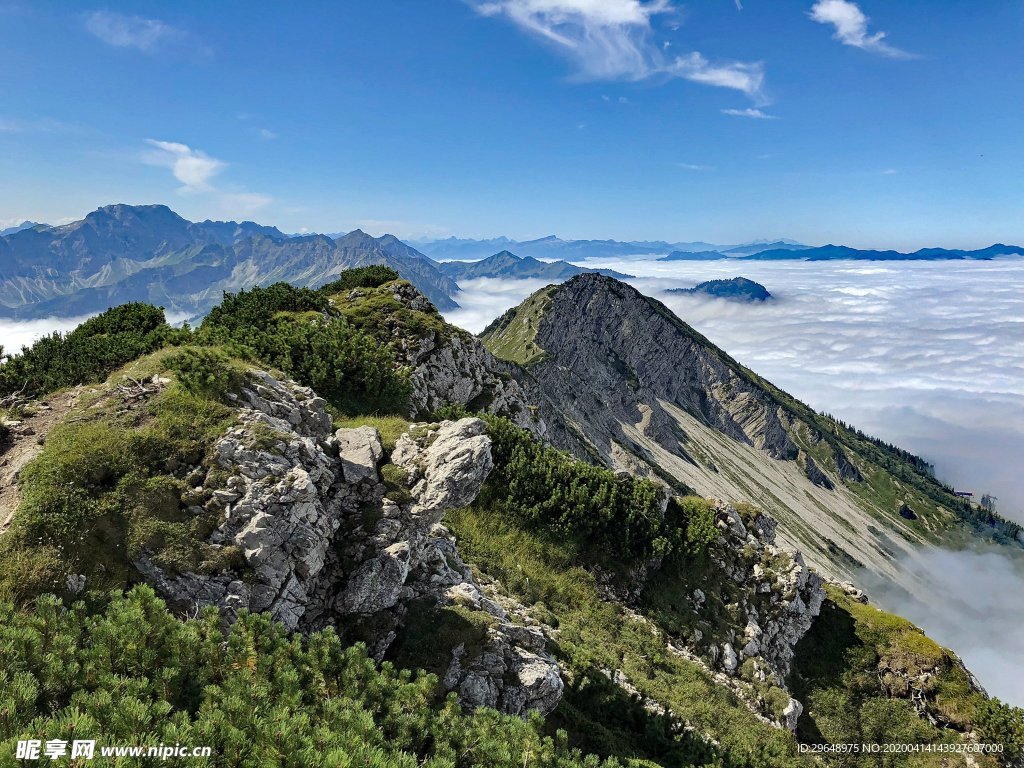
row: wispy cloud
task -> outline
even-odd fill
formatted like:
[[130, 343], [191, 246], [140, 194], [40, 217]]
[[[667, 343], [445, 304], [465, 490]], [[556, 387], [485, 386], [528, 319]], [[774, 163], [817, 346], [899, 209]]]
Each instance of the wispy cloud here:
[[676, 15], [680, 11], [668, 0], [505, 0], [466, 0], [482, 15], [507, 19], [523, 30], [543, 40], [576, 65], [578, 78], [591, 81], [610, 80], [639, 81], [654, 77], [675, 77], [708, 85], [738, 90], [753, 98], [760, 98], [764, 80], [764, 68], [761, 62], [711, 62], [700, 52], [692, 52], [674, 57], [666, 56], [667, 48], [654, 41], [652, 22], [655, 17]]
[[128, 15], [106, 10], [92, 12], [86, 16], [85, 24], [86, 30], [103, 42], [114, 47], [134, 49], [150, 55], [169, 50], [189, 50], [195, 53], [208, 54], [210, 50], [202, 45], [191, 33], [160, 20], [133, 15]]
[[258, 132], [259, 137], [265, 140], [273, 140], [278, 138], [278, 134], [275, 132], [265, 128], [260, 128]]
[[887, 33], [883, 32], [868, 33], [869, 19], [856, 3], [846, 0], [817, 0], [809, 14], [812, 19], [819, 23], [832, 25], [835, 29], [834, 38], [846, 45], [862, 49], [893, 58], [914, 58], [914, 55], [888, 44], [885, 40]]
[[80, 126], [51, 118], [35, 118], [31, 119], [0, 117], [0, 134], [33, 133], [61, 133], [78, 132], [83, 130]]
[[205, 192], [212, 191], [211, 180], [226, 166], [224, 162], [211, 157], [205, 153], [181, 143], [148, 139], [145, 142], [155, 149], [146, 153], [143, 158], [147, 164], [169, 168], [177, 180], [182, 183], [181, 192]]
[[737, 109], [731, 108], [729, 109], [723, 109], [721, 113], [732, 116], [743, 117], [756, 119], [771, 120], [779, 119], [776, 116], [766, 113], [759, 109], [755, 108]]
[[714, 166], [698, 164], [686, 163], [681, 163], [675, 164], [679, 167], [685, 170], [697, 172], [706, 172], [715, 170]]
[[274, 200], [267, 195], [242, 189], [215, 185], [214, 180], [229, 164], [180, 142], [146, 139], [150, 149], [142, 154], [141, 159], [145, 164], [170, 169], [174, 177], [182, 186], [178, 189], [179, 193], [188, 195], [201, 194], [209, 195], [221, 209], [234, 215], [249, 215], [264, 208]]

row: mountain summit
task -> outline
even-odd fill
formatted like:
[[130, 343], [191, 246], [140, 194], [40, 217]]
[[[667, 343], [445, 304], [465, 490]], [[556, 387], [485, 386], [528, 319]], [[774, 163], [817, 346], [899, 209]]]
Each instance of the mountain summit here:
[[460, 280], [483, 278], [540, 279], [560, 281], [579, 274], [594, 272], [622, 279], [633, 276], [608, 269], [592, 269], [577, 266], [562, 260], [550, 262], [544, 262], [529, 256], [521, 257], [507, 250], [502, 251], [480, 261], [470, 262], [453, 261], [441, 263], [438, 268], [445, 274]]
[[[486, 346], [497, 356], [527, 367], [520, 384], [559, 417], [550, 419], [549, 437], [560, 446], [613, 467], [661, 479], [678, 488], [726, 499], [753, 501], [779, 519], [781, 536], [825, 572], [849, 580], [862, 566], [913, 589], [913, 578], [898, 557], [922, 542], [939, 541], [965, 518], [973, 523], [971, 508], [931, 476], [924, 461], [860, 434], [806, 406], [739, 364], [657, 301], [616, 280], [587, 273], [537, 292], [490, 325], [481, 335]], [[903, 505], [915, 511], [914, 521], [900, 515]], [[891, 477], [898, 478], [900, 493], [894, 502]]]

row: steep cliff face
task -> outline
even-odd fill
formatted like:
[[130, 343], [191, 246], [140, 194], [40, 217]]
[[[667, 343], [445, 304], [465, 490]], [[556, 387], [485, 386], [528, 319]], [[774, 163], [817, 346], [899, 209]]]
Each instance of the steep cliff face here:
[[[541, 632], [515, 623], [507, 610], [483, 592], [459, 556], [453, 539], [442, 523], [446, 509], [472, 503], [491, 468], [490, 442], [477, 418], [420, 426], [398, 440], [384, 479], [377, 470], [385, 455], [378, 432], [369, 427], [333, 431], [322, 400], [308, 389], [253, 370], [238, 397], [237, 423], [215, 443], [215, 460], [190, 495], [207, 510], [219, 511], [221, 523], [207, 538], [212, 547], [237, 549], [235, 564], [216, 573], [169, 573], [144, 553], [134, 565], [173, 606], [186, 609], [215, 604], [229, 621], [242, 609], [268, 612], [292, 631], [334, 626], [343, 636], [366, 641], [377, 659], [385, 659], [412, 619], [441, 622], [452, 609], [472, 628], [471, 640], [444, 647], [444, 637], [429, 647], [430, 657], [444, 659], [443, 685], [458, 692], [465, 707], [489, 706], [511, 714], [552, 710], [559, 700], [563, 686], [557, 664], [546, 651]], [[414, 642], [431, 644], [432, 638], [416, 637]]]
[[[523, 366], [517, 377], [522, 389], [546, 416], [549, 440], [597, 463], [653, 477], [704, 496], [754, 503], [778, 519], [780, 540], [804, 552], [815, 566], [833, 576], [851, 580], [862, 566], [914, 590], [913, 576], [901, 566], [902, 555], [919, 545], [942, 540], [944, 532], [958, 525], [957, 500], [912, 463], [816, 413], [741, 366], [656, 301], [617, 281], [597, 275], [582, 275], [562, 285], [545, 288], [496, 321], [481, 335], [486, 346], [497, 354]], [[903, 505], [913, 509], [916, 519], [898, 513]]]

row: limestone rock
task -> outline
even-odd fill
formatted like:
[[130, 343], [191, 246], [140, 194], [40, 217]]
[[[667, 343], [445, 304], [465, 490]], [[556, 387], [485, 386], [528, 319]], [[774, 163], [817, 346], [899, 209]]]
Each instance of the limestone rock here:
[[340, 429], [333, 435], [338, 446], [343, 475], [346, 481], [353, 484], [364, 480], [377, 481], [377, 465], [383, 455], [383, 449], [379, 432], [374, 427], [365, 426], [351, 429]]
[[486, 424], [478, 418], [465, 418], [455, 422], [445, 421], [424, 441], [427, 445], [419, 444], [407, 435], [400, 437], [392, 456], [392, 462], [422, 477], [411, 491], [418, 501], [412, 513], [431, 518], [437, 523], [446, 509], [463, 506], [474, 500], [493, 465], [490, 453], [490, 440], [486, 435]]

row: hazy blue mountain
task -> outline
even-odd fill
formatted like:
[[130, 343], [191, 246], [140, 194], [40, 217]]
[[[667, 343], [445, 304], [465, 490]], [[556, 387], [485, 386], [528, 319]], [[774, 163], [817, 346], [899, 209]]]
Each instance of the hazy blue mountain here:
[[20, 224], [0, 230], [0, 237], [10, 235], [23, 230], [38, 227], [47, 228], [49, 225], [39, 223], [26, 220]]
[[591, 240], [566, 240], [552, 235], [532, 240], [516, 241], [506, 237], [476, 240], [451, 237], [446, 239], [414, 241], [414, 245], [422, 253], [439, 261], [460, 260], [480, 260], [502, 250], [512, 251], [521, 256], [529, 256], [539, 259], [577, 261], [586, 259], [669, 254], [673, 252], [705, 252], [712, 251], [738, 256], [771, 248], [792, 247], [807, 247], [789, 240], [758, 241], [741, 245], [719, 245], [700, 241], [686, 242]]
[[730, 258], [723, 253], [715, 250], [693, 251], [676, 250], [665, 256], [657, 260], [662, 262], [671, 261], [699, 261], [720, 260]]
[[830, 244], [824, 246], [800, 250], [778, 249], [767, 250], [743, 257], [744, 259], [761, 260], [776, 260], [797, 259], [813, 261], [852, 259], [853, 260], [951, 260], [974, 259], [986, 260], [1005, 255], [1024, 255], [1024, 247], [1000, 244], [996, 244], [983, 249], [969, 250], [934, 248], [927, 248], [909, 253], [905, 253], [892, 250], [865, 250]]
[[288, 237], [275, 228], [248, 222], [189, 222], [164, 205], [109, 205], [89, 214], [83, 220], [59, 227], [25, 229], [0, 238], [0, 316], [23, 318], [79, 315], [103, 310], [110, 306], [130, 301], [145, 301], [165, 307], [169, 312], [199, 316], [221, 299], [222, 293], [282, 281], [313, 287], [332, 280], [344, 268], [386, 263], [411, 281], [442, 310], [458, 306], [451, 297], [459, 289], [454, 280], [440, 273], [434, 262], [392, 236], [374, 238], [358, 230], [336, 240], [322, 235]]
[[483, 260], [471, 262], [459, 261], [446, 262], [437, 265], [441, 272], [458, 280], [465, 280], [481, 278], [538, 279], [561, 281], [582, 273], [595, 272], [620, 279], [633, 277], [610, 269], [592, 269], [580, 267], [564, 261], [543, 262], [528, 256], [521, 258], [506, 249]]
[[811, 246], [805, 245], [794, 241], [782, 239], [777, 241], [749, 243], [724, 250], [724, 253], [731, 256], [744, 256], [770, 250], [779, 250], [798, 251], [814, 248]]
[[772, 298], [772, 294], [761, 284], [743, 277], [736, 277], [729, 279], [718, 279], [703, 282], [692, 288], [684, 288], [668, 289], [665, 293], [676, 294], [700, 294], [737, 301], [752, 302], [762, 302]]
[[443, 239], [411, 241], [419, 251], [434, 259], [443, 261], [454, 260], [474, 260], [481, 259], [505, 249], [514, 247], [518, 243], [508, 238], [503, 236], [489, 239], [475, 239], [451, 237]]

